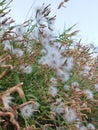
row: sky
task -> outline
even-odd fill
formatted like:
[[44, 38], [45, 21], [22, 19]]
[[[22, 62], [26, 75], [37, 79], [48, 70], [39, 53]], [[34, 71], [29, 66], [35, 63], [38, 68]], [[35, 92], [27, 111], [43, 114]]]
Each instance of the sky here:
[[70, 0], [63, 5], [67, 6], [64, 8], [63, 6], [62, 8], [58, 10], [57, 8], [60, 2], [64, 0], [13, 0], [13, 1], [10, 6], [11, 10], [10, 14], [12, 18], [16, 21], [16, 24], [20, 24], [22, 23], [33, 15], [36, 8], [40, 6], [44, 3], [46, 4], [46, 5], [51, 3], [52, 15], [57, 15], [55, 23], [55, 27], [58, 33], [63, 31], [65, 29], [75, 24], [76, 24], [74, 30], [80, 30], [80, 31], [77, 36], [79, 39], [82, 38], [82, 40], [84, 43], [84, 44], [88, 43], [95, 44], [97, 47], [98, 45], [98, 0]]

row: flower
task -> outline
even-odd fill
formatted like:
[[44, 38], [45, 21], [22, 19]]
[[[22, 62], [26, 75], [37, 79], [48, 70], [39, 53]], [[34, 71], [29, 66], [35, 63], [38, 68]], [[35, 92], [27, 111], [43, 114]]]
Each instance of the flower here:
[[79, 83], [76, 81], [72, 83], [71, 86], [74, 87], [79, 87]]
[[40, 41], [38, 40], [39, 38], [39, 29], [38, 28], [34, 28], [34, 30], [30, 33], [28, 35], [29, 40], [30, 39], [34, 39], [35, 40], [36, 38], [36, 41]]
[[43, 13], [44, 7], [40, 8], [37, 8], [36, 11], [36, 22], [37, 26], [42, 27], [42, 26], [47, 27], [47, 20], [44, 15]]
[[62, 44], [58, 42], [55, 42], [57, 43], [53, 45], [59, 50], [61, 54], [65, 52], [66, 48], [66, 45]]
[[74, 125], [78, 130], [79, 130], [79, 129], [82, 125], [82, 123], [80, 119], [78, 118], [77, 117], [76, 122]]
[[84, 126], [82, 126], [78, 129], [81, 130], [89, 130]]
[[64, 82], [68, 81], [70, 77], [68, 72], [64, 72], [62, 69], [58, 69], [57, 71], [56, 69], [56, 73], [59, 78], [62, 82]]
[[66, 107], [65, 112], [64, 116], [63, 114], [65, 120], [70, 123], [76, 120], [77, 117], [76, 114], [75, 110], [74, 110], [70, 108]]
[[4, 46], [4, 50], [10, 50], [10, 52], [13, 48], [8, 40], [7, 40], [2, 43]]
[[67, 91], [68, 91], [70, 90], [70, 86], [65, 84], [64, 86], [64, 90]]
[[43, 49], [39, 52], [41, 52], [41, 54], [45, 55], [47, 53], [45, 49]]
[[83, 69], [83, 71], [81, 73], [85, 76], [89, 75], [89, 73], [91, 69], [90, 67], [86, 65]]
[[91, 123], [89, 123], [88, 125], [87, 123], [87, 128], [91, 130], [95, 130], [95, 126]]
[[[10, 27], [10, 24], [9, 23], [3, 23], [4, 19], [3, 20], [1, 20], [1, 16], [0, 16], [0, 39], [4, 35], [5, 32], [7, 32], [9, 30]], [[0, 6], [1, 7], [1, 6]], [[1, 9], [1, 8], [0, 9]]]
[[21, 49], [13, 49], [12, 53], [15, 55], [17, 56], [15, 57], [22, 57], [24, 53]]
[[51, 77], [50, 82], [50, 83], [52, 86], [56, 86], [57, 84], [57, 79], [53, 77]]
[[88, 90], [84, 90], [85, 93], [88, 99], [93, 99], [93, 94], [91, 90], [87, 89]]
[[62, 56], [56, 47], [52, 46], [47, 46], [46, 49], [47, 50], [47, 54], [44, 56], [39, 60], [39, 64], [44, 64], [42, 65], [46, 64], [50, 67], [54, 69], [59, 69], [62, 65], [64, 63], [65, 59], [62, 58]]
[[56, 112], [59, 114], [64, 113], [64, 103], [62, 101], [56, 108]]
[[26, 42], [25, 41], [24, 46], [25, 48], [28, 53], [31, 53], [33, 50], [33, 45]]
[[51, 108], [50, 106], [51, 111], [56, 113], [59, 114], [64, 113], [64, 104], [62, 102], [61, 104], [57, 106], [54, 102], [52, 105], [51, 103]]
[[3, 104], [6, 109], [8, 110], [10, 107], [11, 102], [12, 103], [11, 99], [12, 101], [13, 97], [12, 98], [8, 92], [6, 95], [5, 93], [2, 97]]
[[15, 31], [18, 36], [17, 38], [18, 40], [22, 40], [23, 38], [23, 34], [25, 33], [25, 29], [23, 25], [21, 24], [22, 25], [17, 25], [15, 29], [17, 29]]
[[64, 70], [70, 71], [73, 67], [74, 63], [73, 65], [74, 58], [72, 57], [68, 57], [66, 60], [66, 62], [64, 66], [63, 67]]
[[33, 109], [32, 104], [27, 104], [29, 105], [26, 105], [21, 108], [20, 107], [21, 115], [25, 118], [27, 118], [32, 116], [34, 110]]
[[54, 97], [56, 96], [58, 91], [56, 87], [50, 86], [49, 85], [48, 92], [49, 94]]
[[79, 83], [76, 81], [74, 81], [71, 85], [72, 88], [77, 92], [81, 91], [81, 89], [79, 87]]
[[62, 103], [62, 99], [61, 98], [57, 98], [55, 103], [52, 103], [50, 108], [52, 112], [54, 112], [58, 114], [64, 113], [64, 106], [65, 108], [63, 101]]
[[98, 92], [98, 84], [95, 84], [94, 86], [96, 91]]
[[30, 74], [32, 71], [32, 67], [29, 65], [25, 67], [26, 66], [22, 65], [21, 64], [20, 69], [23, 73]]

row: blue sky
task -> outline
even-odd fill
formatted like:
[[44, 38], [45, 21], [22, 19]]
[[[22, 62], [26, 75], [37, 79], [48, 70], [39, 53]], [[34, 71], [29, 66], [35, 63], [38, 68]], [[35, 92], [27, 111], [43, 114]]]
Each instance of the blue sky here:
[[57, 14], [57, 16], [55, 26], [58, 32], [62, 32], [64, 28], [67, 28], [72, 25], [77, 24], [75, 28], [76, 30], [80, 30], [79, 34], [78, 35], [79, 38], [82, 38], [84, 43], [93, 43], [98, 46], [98, 11], [98, 0], [69, 0], [69, 2], [65, 3], [66, 8], [62, 8], [59, 10], [57, 10], [57, 8], [59, 4], [62, 0], [13, 0], [13, 1], [10, 7], [11, 7], [12, 11], [11, 12], [11, 16], [13, 17], [17, 24], [19, 24], [21, 23], [28, 18], [33, 15], [34, 11], [38, 5], [39, 6], [43, 4], [41, 3], [46, 3], [46, 5], [50, 3], [51, 3], [52, 13], [53, 14]]

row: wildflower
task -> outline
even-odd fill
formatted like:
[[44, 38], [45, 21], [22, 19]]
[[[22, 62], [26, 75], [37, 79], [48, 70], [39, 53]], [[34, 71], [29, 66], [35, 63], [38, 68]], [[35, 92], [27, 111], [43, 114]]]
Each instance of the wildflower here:
[[56, 49], [58, 49], [61, 54], [65, 52], [66, 48], [66, 45], [64, 45], [58, 42], [57, 41], [54, 45]]
[[78, 92], [82, 90], [79, 88], [79, 83], [75, 81], [75, 83], [74, 81], [71, 85], [73, 90], [74, 89], [77, 93]]
[[50, 67], [54, 69], [59, 69], [62, 65], [64, 63], [65, 59], [62, 58], [62, 56], [58, 50], [53, 46], [51, 47], [52, 46], [48, 46], [46, 47], [47, 51], [47, 54], [44, 56], [39, 60], [39, 64], [44, 64], [42, 65], [46, 64]]
[[[1, 24], [3, 21], [0, 23], [0, 39], [4, 34], [4, 33], [8, 31], [10, 26], [10, 24], [9, 23]], [[1, 20], [1, 16], [0, 18]]]
[[90, 75], [89, 74], [89, 73], [91, 69], [89, 66], [85, 66], [83, 72], [82, 72], [84, 76]]
[[84, 126], [82, 126], [78, 129], [81, 130], [89, 130]]
[[58, 107], [57, 105], [56, 112], [59, 114], [64, 113], [64, 109], [63, 105], [65, 104], [61, 103]]
[[[54, 41], [55, 39], [55, 35], [54, 37], [53, 31], [49, 30], [51, 29], [45, 28], [43, 30], [43, 37], [42, 41], [45, 39], [46, 40], [46, 44], [47, 42], [49, 45], [49, 41]], [[45, 42], [44, 43], [43, 45], [43, 41], [42, 44], [43, 46], [44, 44], [46, 48]]]
[[20, 69], [23, 73], [30, 74], [32, 71], [32, 67], [29, 65], [25, 67], [26, 66], [22, 65], [21, 64]]
[[76, 93], [77, 92], [81, 91], [81, 89], [79, 88], [75, 88]]
[[73, 87], [79, 87], [79, 83], [75, 81], [76, 82], [74, 82], [70, 85]]
[[68, 81], [70, 77], [68, 72], [64, 72], [62, 69], [58, 69], [56, 72], [57, 76], [61, 79], [59, 80], [63, 80], [61, 81], [64, 82]]
[[37, 41], [38, 41], [39, 37], [39, 29], [38, 28], [34, 28], [34, 30], [28, 35], [28, 39], [33, 39]]
[[7, 40], [3, 42], [5, 52], [7, 50], [12, 50], [13, 48], [8, 40]]
[[54, 97], [56, 96], [58, 91], [56, 87], [50, 86], [49, 85], [48, 92], [49, 94]]
[[21, 115], [25, 118], [27, 118], [32, 116], [34, 110], [33, 109], [32, 104], [28, 104], [26, 105], [21, 108], [20, 107]]
[[51, 30], [55, 29], [54, 28], [54, 23], [55, 19], [51, 20], [49, 20], [48, 23], [48, 28]]
[[41, 52], [41, 54], [45, 55], [46, 54], [46, 50], [44, 49], [42, 49]]
[[73, 57], [70, 57], [66, 59], [66, 62], [64, 66], [63, 64], [63, 69], [69, 71], [72, 69], [74, 64], [73, 63], [73, 59], [74, 61]]
[[15, 57], [22, 57], [24, 53], [21, 49], [13, 49], [12, 53], [15, 55], [17, 56]]
[[6, 95], [5, 93], [2, 97], [3, 104], [6, 109], [8, 110], [10, 107], [11, 102], [12, 103], [11, 99], [12, 101], [13, 97], [12, 98], [8, 92]]
[[64, 113], [64, 108], [65, 110], [64, 106], [65, 107], [64, 103], [63, 103], [61, 98], [57, 98], [56, 101], [56, 107], [57, 105], [56, 112], [59, 114]]
[[64, 90], [67, 91], [68, 91], [70, 90], [70, 86], [65, 84], [64, 86]]
[[54, 104], [56, 103], [51, 103], [50, 108], [52, 112], [56, 112], [56, 107], [58, 107]]
[[88, 125], [87, 123], [87, 128], [90, 130], [95, 130], [95, 126], [91, 123], [89, 123]]
[[59, 104], [63, 101], [62, 100], [61, 98], [57, 98], [56, 101], [57, 104]]
[[57, 106], [56, 111], [58, 114], [64, 113], [64, 103], [62, 102]]
[[59, 97], [57, 100], [56, 98], [56, 102], [51, 104], [51, 108], [50, 106], [51, 111], [56, 113], [59, 114], [64, 113], [64, 104]]
[[52, 86], [56, 86], [57, 84], [57, 79], [53, 77], [50, 79], [50, 83]]
[[15, 31], [18, 36], [17, 38], [18, 40], [22, 40], [23, 38], [23, 34], [25, 33], [25, 29], [23, 25], [18, 25], [17, 24], [16, 29]]
[[98, 84], [95, 84], [94, 86], [96, 91], [98, 92]]
[[75, 110], [74, 110], [70, 108], [66, 107], [65, 112], [64, 116], [63, 114], [65, 120], [70, 123], [76, 120], [77, 117], [76, 114]]
[[82, 123], [80, 119], [78, 118], [76, 119], [76, 123], [73, 125], [79, 130], [80, 126], [81, 128]]
[[30, 53], [34, 50], [32, 50], [33, 48], [31, 44], [25, 42], [24, 45], [25, 48], [28, 53]]
[[41, 26], [40, 27], [42, 26], [47, 27], [47, 20], [44, 15], [42, 11], [44, 9], [43, 6], [41, 10], [41, 8], [37, 8], [36, 15], [36, 22], [37, 26]]
[[88, 90], [84, 90], [85, 93], [88, 99], [93, 99], [93, 94], [91, 90], [87, 89]]

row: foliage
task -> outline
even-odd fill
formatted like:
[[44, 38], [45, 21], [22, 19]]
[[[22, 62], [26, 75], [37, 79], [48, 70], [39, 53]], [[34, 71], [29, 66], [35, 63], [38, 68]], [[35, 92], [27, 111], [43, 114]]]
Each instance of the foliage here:
[[50, 17], [51, 10], [50, 5], [46, 6], [43, 4], [41, 8], [36, 9], [36, 12], [34, 20], [25, 21], [23, 24], [15, 26], [13, 21], [10, 17], [6, 17], [9, 12], [6, 0], [2, 0], [0, 3], [0, 120], [1, 130], [59, 130], [94, 130], [98, 128], [98, 107], [98, 68], [98, 58], [95, 54], [94, 48], [90, 46], [85, 46], [81, 44], [81, 41], [77, 42], [73, 41], [72, 37], [75, 36], [78, 31], [70, 32], [73, 28], [73, 26], [67, 29], [59, 36], [55, 36], [54, 31], [53, 25], [55, 20], [55, 16]]

